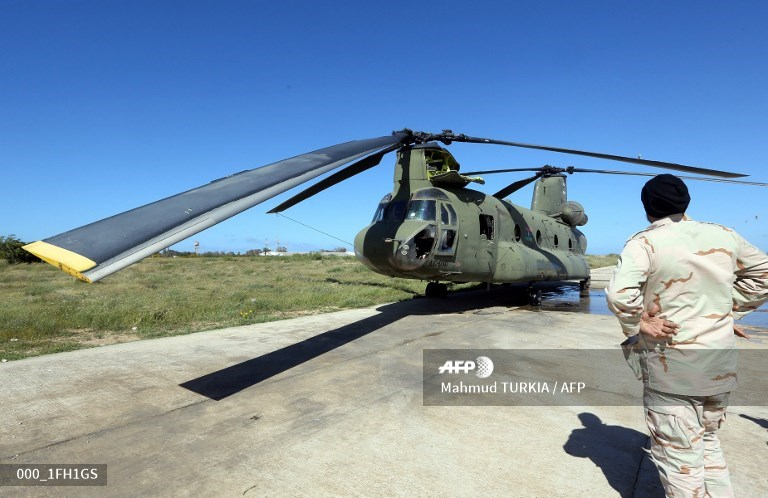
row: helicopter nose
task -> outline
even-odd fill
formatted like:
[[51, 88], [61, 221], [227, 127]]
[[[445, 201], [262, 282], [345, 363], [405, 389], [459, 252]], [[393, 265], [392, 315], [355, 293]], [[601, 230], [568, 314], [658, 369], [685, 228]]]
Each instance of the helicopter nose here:
[[399, 245], [398, 236], [398, 224], [389, 222], [379, 222], [370, 225], [359, 232], [356, 236], [354, 242], [354, 246], [355, 254], [358, 260], [367, 267], [374, 271], [388, 275], [395, 275], [396, 273], [391, 263], [394, 249]]
[[424, 265], [434, 245], [436, 229], [433, 225], [417, 224], [408, 222], [401, 224], [381, 222], [373, 224], [359, 232], [355, 238], [355, 255], [364, 265], [375, 271], [386, 274], [394, 275], [404, 271], [412, 271]]
[[354, 252], [357, 259], [364, 265], [370, 269], [376, 271], [381, 271], [373, 264], [372, 259], [370, 254], [366, 254], [366, 242], [370, 226], [360, 231], [355, 237], [354, 242]]

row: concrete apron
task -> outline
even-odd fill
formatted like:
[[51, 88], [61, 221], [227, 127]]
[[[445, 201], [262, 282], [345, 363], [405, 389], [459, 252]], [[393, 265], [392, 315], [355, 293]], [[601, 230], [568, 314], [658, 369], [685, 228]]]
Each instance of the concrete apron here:
[[[107, 487], [0, 487], [2, 496], [180, 496], [420, 495], [439, 496], [499, 495], [512, 496], [655, 496], [661, 493], [656, 472], [641, 449], [648, 441], [640, 401], [633, 406], [493, 406], [442, 407], [422, 405], [422, 350], [440, 348], [494, 349], [577, 348], [617, 349], [622, 336], [614, 317], [512, 307], [503, 290], [454, 294], [445, 300], [414, 299], [408, 302], [160, 339], [141, 341], [0, 364], [0, 463], [107, 463]], [[761, 465], [766, 459], [768, 409], [761, 407], [733, 407], [721, 437], [737, 496], [768, 496], [768, 485]], [[627, 369], [615, 372], [616, 387], [638, 400], [642, 388]], [[760, 331], [743, 347], [768, 348], [768, 332]], [[580, 420], [599, 421], [587, 428]]]

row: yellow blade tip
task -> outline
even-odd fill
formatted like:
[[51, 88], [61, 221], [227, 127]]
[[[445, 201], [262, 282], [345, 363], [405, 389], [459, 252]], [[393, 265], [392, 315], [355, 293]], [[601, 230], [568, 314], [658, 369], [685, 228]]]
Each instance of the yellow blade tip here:
[[84, 256], [76, 253], [42, 241], [37, 241], [24, 246], [22, 248], [48, 263], [75, 277], [86, 282], [91, 283], [90, 279], [81, 273], [96, 266], [97, 263]]

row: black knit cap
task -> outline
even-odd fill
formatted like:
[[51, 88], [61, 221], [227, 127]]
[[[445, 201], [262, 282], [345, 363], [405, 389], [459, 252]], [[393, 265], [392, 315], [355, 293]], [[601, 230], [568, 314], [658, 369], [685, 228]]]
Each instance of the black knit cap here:
[[670, 174], [661, 174], [648, 181], [643, 188], [641, 194], [641, 200], [648, 215], [655, 218], [663, 218], [670, 215], [685, 212], [690, 202], [690, 198], [687, 187], [682, 180]]

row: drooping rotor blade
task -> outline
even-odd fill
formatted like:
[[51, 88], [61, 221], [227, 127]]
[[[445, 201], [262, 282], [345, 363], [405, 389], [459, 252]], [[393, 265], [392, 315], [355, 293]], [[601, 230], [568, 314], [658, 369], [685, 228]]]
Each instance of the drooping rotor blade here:
[[357, 162], [339, 171], [317, 183], [270, 210], [268, 213], [279, 213], [315, 195], [320, 192], [375, 166], [379, 164], [383, 156], [399, 148], [402, 144], [396, 143], [364, 158]]
[[497, 198], [502, 199], [522, 188], [535, 181], [543, 175], [541, 174], [537, 174], [532, 177], [514, 182], [501, 190], [492, 195]]
[[[768, 187], [768, 183], [743, 181], [739, 180], [733, 180], [720, 178], [696, 177], [676, 175], [680, 179], [723, 183], [738, 184], [756, 186]], [[579, 168], [569, 168], [568, 172], [594, 173], [636, 176], [652, 177], [656, 176], [655, 174], [647, 173], [606, 170], [585, 169]]]
[[650, 160], [616, 155], [584, 151], [572, 149], [505, 141], [459, 135], [450, 135], [450, 141], [473, 143], [482, 143], [503, 145], [556, 152], [612, 160], [680, 171], [691, 173], [721, 177], [726, 178], [734, 178], [743, 177], [748, 175], [690, 166], [667, 162]]
[[406, 133], [394, 133], [389, 136], [348, 142], [300, 155], [258, 168], [245, 171], [214, 181], [208, 184], [25, 246], [25, 249], [51, 264], [87, 282], [94, 282], [150, 255], [289, 189], [349, 162], [391, 147], [408, 139]]

